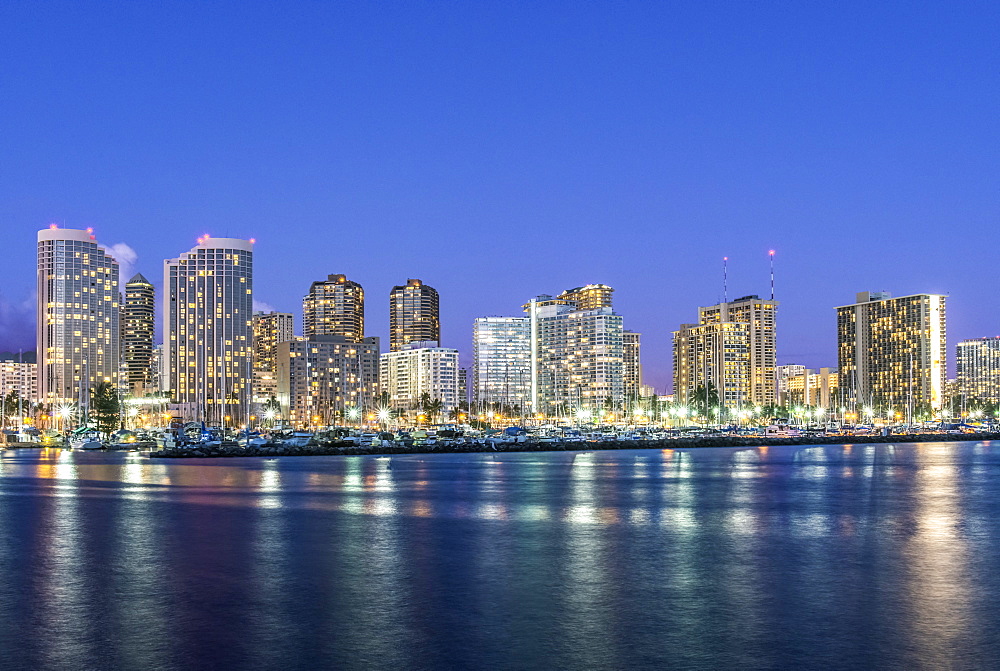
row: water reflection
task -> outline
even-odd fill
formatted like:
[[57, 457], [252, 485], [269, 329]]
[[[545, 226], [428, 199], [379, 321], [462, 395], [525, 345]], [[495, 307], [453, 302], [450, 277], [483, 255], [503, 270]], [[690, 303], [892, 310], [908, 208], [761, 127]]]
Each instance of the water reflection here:
[[0, 452], [0, 643], [13, 668], [447, 668], [662, 668], [665, 660], [681, 668], [947, 668], [957, 659], [979, 661], [1000, 644], [1000, 629], [992, 615], [1000, 589], [1000, 451], [994, 444], [950, 444], [371, 457], [152, 461], [136, 455], [24, 450]]

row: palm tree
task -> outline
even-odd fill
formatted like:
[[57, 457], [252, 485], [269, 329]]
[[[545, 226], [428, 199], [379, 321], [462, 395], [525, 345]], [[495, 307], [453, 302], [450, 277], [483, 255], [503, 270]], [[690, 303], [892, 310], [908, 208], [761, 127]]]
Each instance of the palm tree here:
[[706, 386], [699, 385], [694, 391], [692, 398], [692, 405], [707, 419], [710, 407], [719, 405], [719, 398], [717, 390], [713, 383], [708, 382]]

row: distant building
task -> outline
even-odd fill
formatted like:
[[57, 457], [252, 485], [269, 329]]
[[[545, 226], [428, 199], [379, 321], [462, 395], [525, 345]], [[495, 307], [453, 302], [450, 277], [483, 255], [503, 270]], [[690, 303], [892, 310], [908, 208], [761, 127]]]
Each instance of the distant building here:
[[[540, 295], [524, 306], [530, 321], [531, 353], [531, 389], [532, 411], [549, 415], [582, 412], [597, 414], [609, 408], [620, 408], [624, 400], [624, 352], [622, 317], [606, 306], [586, 310], [578, 306], [587, 302]], [[596, 294], [604, 297], [593, 301], [610, 300], [610, 286]], [[564, 295], [580, 291], [572, 290]]]
[[37, 403], [39, 398], [38, 387], [38, 365], [34, 363], [24, 363], [16, 361], [0, 361], [0, 398], [4, 398], [13, 392], [18, 398], [23, 399], [30, 403]]
[[748, 395], [746, 400], [757, 405], [770, 405], [776, 403], [777, 362], [776, 339], [776, 311], [779, 304], [776, 300], [761, 299], [758, 295], [748, 295], [734, 300], [707, 307], [699, 307], [699, 324], [734, 322], [746, 325], [748, 340]]
[[251, 325], [253, 292], [253, 241], [205, 236], [199, 239], [197, 246], [175, 259], [164, 260], [164, 369], [172, 396], [178, 408], [195, 408], [194, 414], [183, 419], [198, 419], [221, 425], [246, 422], [250, 416], [252, 345]]
[[120, 358], [120, 304], [118, 263], [96, 240], [89, 230], [60, 229], [54, 226], [37, 232], [37, 349], [40, 400], [47, 405], [76, 404], [83, 408], [89, 407], [90, 390], [98, 383], [106, 382], [118, 387]]
[[641, 334], [628, 330], [623, 331], [624, 394], [627, 399], [634, 399], [643, 392], [641, 359], [640, 354], [640, 342]]
[[785, 381], [784, 403], [788, 406], [796, 406], [817, 407], [825, 409], [830, 409], [838, 404], [839, 375], [836, 368], [821, 368], [817, 370], [803, 369], [801, 374], [787, 377]]
[[531, 322], [529, 317], [482, 317], [475, 320], [473, 326], [473, 395], [475, 405], [482, 407], [503, 406], [514, 407], [527, 411], [531, 400], [532, 359], [531, 346]]
[[591, 284], [566, 290], [556, 298], [572, 304], [579, 310], [592, 310], [604, 308], [612, 308], [612, 295], [614, 291], [612, 287], [602, 284]]
[[958, 343], [956, 351], [957, 392], [967, 400], [973, 399], [994, 404], [1000, 404], [1000, 336], [965, 340]]
[[469, 402], [469, 388], [468, 384], [469, 376], [469, 370], [465, 368], [459, 368], [458, 371], [457, 382], [458, 386], [457, 391], [457, 399], [458, 405]]
[[124, 366], [127, 379], [128, 392], [134, 396], [142, 396], [156, 390], [153, 379], [153, 343], [155, 332], [155, 288], [142, 274], [137, 274], [125, 284], [124, 301], [121, 320]]
[[360, 419], [374, 408], [378, 394], [379, 339], [375, 337], [364, 338], [359, 344], [341, 336], [314, 336], [307, 339], [297, 339], [280, 343], [277, 347], [276, 387], [278, 400], [286, 416], [296, 425], [335, 425]]
[[804, 365], [796, 364], [779, 365], [776, 370], [777, 404], [784, 406], [788, 405], [787, 397], [788, 395], [788, 380], [805, 374], [807, 369]]
[[942, 407], [946, 368], [946, 328], [945, 295], [922, 294], [893, 298], [885, 292], [860, 292], [855, 304], [837, 307], [838, 341], [838, 358], [841, 387], [847, 402], [853, 405], [902, 410], [907, 407], [925, 404], [934, 410]]
[[393, 287], [390, 296], [390, 351], [400, 351], [411, 342], [432, 342], [440, 344], [440, 312], [438, 291], [429, 286], [425, 285], [418, 279], [408, 279], [406, 285]]
[[279, 343], [294, 340], [294, 316], [290, 313], [272, 312], [266, 313], [259, 311], [252, 314], [251, 325], [253, 337], [253, 367], [255, 371], [275, 372], [277, 363], [277, 352]]
[[365, 334], [364, 315], [364, 291], [361, 285], [356, 282], [347, 280], [344, 274], [332, 274], [324, 281], [313, 282], [308, 293], [303, 299], [303, 332], [306, 337], [322, 335], [340, 336], [354, 342], [361, 342]]
[[753, 404], [750, 392], [750, 334], [746, 324], [726, 321], [703, 324], [683, 324], [673, 335], [674, 397], [680, 404], [704, 403], [698, 396], [704, 389], [709, 391], [708, 398], [716, 397], [722, 406], [732, 409], [737, 409]]
[[433, 342], [424, 343], [414, 342], [408, 344], [406, 349], [381, 354], [380, 381], [384, 392], [388, 394], [391, 408], [404, 411], [414, 418], [420, 412], [419, 405], [424, 393], [433, 401], [440, 401], [442, 405], [439, 420], [446, 419], [449, 412], [458, 407], [458, 353], [456, 349], [436, 347]]

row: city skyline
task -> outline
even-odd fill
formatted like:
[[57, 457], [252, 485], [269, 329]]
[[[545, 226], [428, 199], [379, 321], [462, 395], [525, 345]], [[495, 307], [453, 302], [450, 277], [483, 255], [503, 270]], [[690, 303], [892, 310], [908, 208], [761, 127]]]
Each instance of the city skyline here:
[[[949, 351], [957, 340], [998, 335], [1000, 300], [990, 281], [998, 228], [995, 48], [985, 12], [972, 5], [911, 7], [904, 22], [890, 9], [859, 4], [843, 8], [632, 5], [615, 8], [540, 6], [394, 7], [298, 6], [295, 11], [253, 4], [238, 20], [219, 8], [143, 7], [126, 12], [95, 6], [85, 25], [67, 20], [56, 3], [42, 8], [9, 4], [0, 9], [0, 35], [19, 65], [2, 72], [7, 99], [0, 118], [9, 133], [0, 165], [0, 226], [11, 251], [31, 249], [34, 231], [53, 222], [72, 228], [93, 227], [118, 252], [124, 278], [138, 271], [158, 284], [158, 263], [205, 234], [259, 239], [258, 302], [297, 315], [310, 282], [340, 272], [365, 287], [373, 304], [368, 332], [389, 343], [388, 325], [378, 306], [392, 286], [417, 276], [441, 292], [442, 344], [460, 348], [463, 366], [471, 365], [470, 323], [478, 316], [516, 314], [517, 305], [544, 287], [560, 290], [595, 282], [615, 287], [617, 309], [643, 337], [644, 373], [660, 392], [670, 379], [670, 334], [695, 308], [723, 301], [722, 258], [728, 257], [728, 295], [768, 294], [767, 250], [776, 249], [779, 362], [818, 368], [836, 364], [835, 310], [845, 297], [863, 290], [950, 295]], [[31, 254], [11, 253], [0, 271], [0, 350], [30, 349], [34, 334]]]

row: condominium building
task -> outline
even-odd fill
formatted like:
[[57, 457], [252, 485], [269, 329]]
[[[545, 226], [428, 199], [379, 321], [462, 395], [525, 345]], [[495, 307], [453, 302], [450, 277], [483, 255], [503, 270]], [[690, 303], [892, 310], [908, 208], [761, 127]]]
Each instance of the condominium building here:
[[642, 377], [642, 369], [640, 355], [640, 334], [626, 329], [623, 333], [624, 395], [626, 399], [633, 399], [642, 394], [643, 390]]
[[529, 317], [483, 317], [475, 319], [473, 327], [473, 392], [474, 402], [477, 406], [488, 407], [499, 405], [527, 410], [531, 399], [532, 360], [531, 349], [531, 322]]
[[737, 409], [753, 404], [750, 381], [750, 326], [741, 322], [724, 321], [701, 324], [682, 324], [673, 336], [674, 398], [682, 404], [703, 403], [710, 400], [730, 409]]
[[837, 307], [838, 341], [838, 358], [841, 388], [848, 403], [879, 408], [914, 408], [922, 404], [938, 410], [942, 405], [946, 370], [946, 326], [945, 295], [922, 294], [893, 298], [886, 292], [860, 292], [855, 304]]
[[619, 407], [624, 399], [624, 353], [622, 317], [614, 313], [611, 307], [580, 309], [578, 302], [542, 294], [524, 306], [530, 320], [531, 354], [531, 396], [533, 412], [548, 414], [575, 412], [599, 412], [608, 406]]
[[448, 413], [458, 406], [458, 353], [456, 349], [436, 347], [434, 342], [414, 342], [408, 344], [406, 349], [381, 354], [380, 381], [382, 391], [388, 394], [391, 407], [415, 417], [420, 411], [419, 405], [424, 393], [433, 401], [441, 401], [440, 419], [446, 418]]
[[129, 394], [136, 396], [141, 396], [156, 390], [153, 379], [153, 343], [155, 332], [155, 288], [142, 274], [137, 274], [125, 284], [124, 299], [121, 319], [124, 366]]
[[788, 406], [811, 406], [826, 409], [830, 409], [838, 404], [839, 376], [836, 368], [821, 368], [817, 370], [803, 369], [800, 374], [788, 376], [785, 380], [785, 390], [782, 395], [782, 402]]
[[308, 293], [303, 299], [303, 330], [306, 337], [322, 335], [340, 336], [354, 342], [360, 342], [364, 336], [364, 291], [361, 285], [356, 282], [347, 280], [344, 274], [332, 274], [324, 281], [313, 282]]
[[37, 232], [37, 352], [40, 401], [52, 405], [77, 403], [83, 408], [89, 407], [90, 390], [98, 383], [107, 382], [117, 387], [119, 379], [120, 351], [120, 304], [118, 263], [97, 241], [91, 230], [60, 229], [54, 226]]
[[721, 323], [730, 322], [747, 324], [748, 339], [748, 395], [745, 399], [757, 405], [770, 405], [776, 402], [777, 363], [776, 344], [776, 311], [779, 303], [773, 299], [767, 300], [755, 295], [748, 295], [734, 300], [707, 307], [699, 307], [699, 324]]
[[293, 340], [294, 336], [294, 316], [290, 313], [272, 312], [266, 313], [257, 310], [251, 318], [251, 328], [253, 336], [253, 364], [254, 370], [268, 371], [272, 372], [276, 371], [278, 344]]
[[252, 351], [253, 240], [205, 237], [198, 239], [198, 245], [175, 259], [165, 259], [163, 300], [165, 372], [174, 401], [194, 416], [186, 419], [202, 419], [215, 423], [247, 421], [249, 414]]
[[776, 374], [777, 404], [781, 405], [787, 405], [788, 380], [805, 374], [807, 369], [804, 365], [796, 364], [777, 365]]
[[0, 360], [0, 399], [4, 398], [13, 393], [19, 398], [31, 403], [38, 402], [38, 365], [34, 363], [4, 360]]
[[296, 425], [312, 424], [331, 425], [360, 419], [374, 408], [379, 389], [379, 338], [369, 337], [357, 342], [341, 336], [322, 335], [282, 342], [277, 345], [276, 394], [284, 414]]
[[973, 399], [1000, 405], [1000, 336], [965, 340], [958, 343], [956, 351], [957, 392], [967, 400]]
[[573, 304], [579, 310], [591, 310], [603, 308], [612, 308], [612, 295], [614, 291], [612, 287], [602, 284], [591, 284], [566, 290], [556, 298]]
[[399, 351], [411, 342], [434, 342], [440, 344], [440, 316], [438, 291], [429, 286], [425, 285], [418, 279], [408, 279], [406, 285], [393, 287], [390, 296], [390, 351]]

